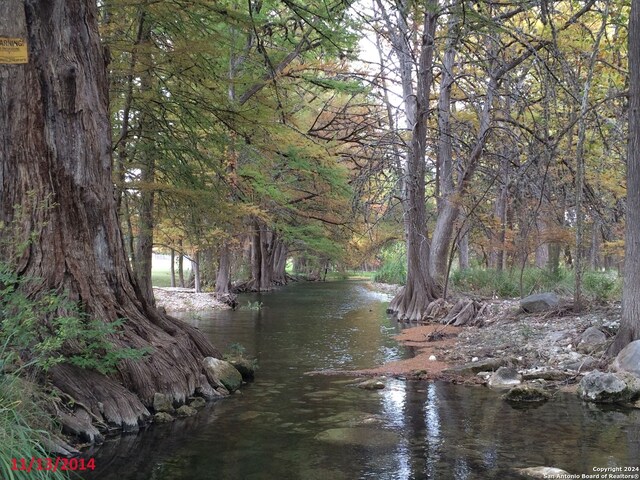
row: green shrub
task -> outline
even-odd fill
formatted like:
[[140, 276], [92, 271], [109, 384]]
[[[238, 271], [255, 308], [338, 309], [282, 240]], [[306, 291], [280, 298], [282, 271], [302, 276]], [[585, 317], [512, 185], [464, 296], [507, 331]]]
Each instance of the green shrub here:
[[[462, 271], [453, 271], [450, 277], [450, 283], [457, 290], [490, 297], [507, 298], [519, 297], [521, 278], [519, 269], [499, 271], [476, 267]], [[538, 292], [552, 291], [560, 295], [570, 297], [574, 294], [575, 282], [575, 275], [572, 270], [560, 269], [556, 272], [551, 272], [545, 269], [530, 267], [522, 271], [522, 295], [526, 296]], [[613, 300], [620, 297], [621, 283], [615, 272], [591, 272], [585, 272], [583, 279], [584, 294], [587, 298], [601, 303]]]
[[618, 276], [616, 272], [611, 271], [607, 272], [590, 271], [584, 273], [583, 282], [584, 294], [588, 297], [599, 303], [604, 303], [621, 298], [622, 284], [622, 280]]
[[406, 282], [406, 249], [404, 243], [398, 242], [383, 249], [381, 253], [382, 259], [382, 264], [380, 268], [376, 273], [374, 279], [377, 282], [392, 284], [397, 284], [404, 285]]
[[[50, 435], [49, 431], [56, 431], [50, 416], [41, 408], [40, 403], [44, 400], [35, 385], [20, 378], [15, 374], [6, 374], [0, 367], [0, 478], [8, 480], [16, 479], [59, 480], [68, 478], [66, 472], [39, 471], [35, 467], [29, 473], [12, 469], [20, 466], [20, 459], [43, 458], [51, 457], [42, 444]], [[0, 363], [4, 364], [8, 352], [6, 347], [0, 347]]]

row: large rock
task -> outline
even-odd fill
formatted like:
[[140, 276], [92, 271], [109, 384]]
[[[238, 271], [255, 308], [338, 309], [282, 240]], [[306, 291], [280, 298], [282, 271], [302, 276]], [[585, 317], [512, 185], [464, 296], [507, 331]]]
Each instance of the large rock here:
[[359, 388], [367, 390], [371, 390], [384, 389], [385, 387], [385, 383], [379, 379], [375, 378], [371, 378], [373, 379], [368, 379], [361, 382], [356, 385]]
[[248, 381], [253, 381], [255, 374], [255, 361], [242, 357], [236, 357], [229, 360], [232, 365], [239, 371], [242, 376], [243, 380]]
[[614, 374], [594, 371], [584, 376], [579, 385], [578, 393], [583, 400], [599, 403], [626, 403], [632, 400], [633, 394], [624, 381]]
[[155, 392], [153, 399], [153, 408], [156, 413], [161, 412], [172, 413], [176, 412], [173, 406], [171, 397], [167, 395], [161, 393]]
[[520, 300], [520, 308], [527, 313], [535, 313], [553, 309], [559, 306], [559, 298], [555, 293], [549, 292], [541, 293], [528, 296]]
[[157, 412], [153, 417], [154, 424], [155, 423], [169, 423], [174, 421], [175, 419], [171, 414], [164, 412]]
[[176, 412], [178, 417], [182, 417], [181, 418], [193, 416], [197, 414], [197, 410], [194, 408], [190, 406], [186, 405], [182, 405], [182, 406], [178, 408]]
[[639, 378], [640, 378], [640, 340], [636, 340], [628, 344], [617, 356], [613, 364], [613, 368], [617, 371], [621, 371], [630, 373]]
[[607, 336], [600, 330], [597, 327], [591, 326], [584, 331], [581, 336], [579, 342], [577, 346], [577, 350], [584, 353], [591, 353], [597, 350], [604, 345], [607, 341]]
[[500, 367], [497, 371], [493, 373], [489, 379], [488, 385], [493, 388], [510, 388], [521, 383], [521, 376], [515, 368], [511, 367]]
[[211, 357], [206, 357], [203, 361], [203, 366], [205, 374], [210, 382], [215, 385], [221, 383], [228, 391], [232, 392], [238, 389], [242, 383], [242, 376], [238, 370], [229, 362]]
[[188, 400], [188, 405], [193, 408], [198, 409], [202, 408], [206, 405], [206, 401], [204, 398], [200, 397], [189, 397]]
[[538, 386], [528, 385], [519, 385], [510, 389], [502, 398], [509, 402], [543, 402], [548, 400], [551, 396], [548, 392]]

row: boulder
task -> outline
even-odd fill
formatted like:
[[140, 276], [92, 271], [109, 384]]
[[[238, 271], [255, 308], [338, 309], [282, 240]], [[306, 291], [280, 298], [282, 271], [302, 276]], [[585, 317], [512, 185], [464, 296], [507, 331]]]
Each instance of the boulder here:
[[222, 384], [230, 393], [238, 389], [242, 383], [242, 376], [238, 370], [229, 362], [219, 359], [211, 357], [206, 357], [203, 361], [203, 366], [206, 377], [212, 385]]
[[549, 292], [534, 294], [526, 297], [520, 300], [520, 308], [527, 313], [535, 313], [553, 309], [559, 306], [559, 298], [555, 293]]
[[582, 372], [592, 369], [597, 366], [599, 362], [597, 359], [591, 356], [585, 356], [581, 355], [574, 351], [575, 356], [560, 364], [563, 369], [575, 371]]
[[367, 390], [371, 390], [384, 389], [385, 387], [385, 383], [378, 379], [373, 378], [364, 381], [355, 385], [359, 388]]
[[167, 395], [161, 393], [155, 392], [153, 399], [153, 408], [156, 413], [161, 412], [172, 413], [176, 412], [173, 406], [171, 397]]
[[190, 406], [186, 405], [182, 405], [182, 406], [178, 408], [176, 412], [178, 417], [182, 418], [186, 417], [190, 417], [196, 415], [198, 411], [194, 408]]
[[171, 414], [164, 412], [157, 412], [153, 417], [153, 422], [156, 423], [169, 423], [175, 420], [175, 419]]
[[593, 371], [584, 376], [579, 385], [578, 392], [579, 396], [584, 400], [599, 403], [626, 403], [630, 402], [633, 396], [633, 392], [628, 387], [626, 383], [620, 378], [614, 374], [597, 371]]
[[203, 408], [207, 403], [207, 402], [204, 398], [200, 397], [190, 397], [188, 398], [187, 399], [187, 405], [194, 408]]
[[502, 398], [507, 401], [512, 402], [543, 402], [548, 400], [551, 396], [547, 391], [537, 386], [529, 385], [523, 385], [519, 386], [516, 386], [510, 389]]
[[[212, 387], [205, 375], [200, 375], [200, 386], [196, 387], [195, 394], [209, 401], [221, 398], [225, 396], [217, 390]], [[221, 383], [217, 380], [216, 387], [223, 389], [224, 388]], [[228, 390], [227, 393], [228, 396]]]
[[237, 357], [229, 360], [232, 365], [238, 370], [242, 377], [246, 381], [253, 381], [255, 374], [255, 368], [254, 361], [247, 359], [243, 357]]
[[500, 367], [497, 371], [492, 374], [488, 381], [488, 385], [493, 388], [509, 388], [513, 386], [521, 383], [521, 376], [515, 368], [511, 367]]
[[636, 340], [628, 344], [617, 356], [613, 363], [613, 367], [616, 371], [627, 372], [639, 378], [640, 378], [640, 340]]
[[530, 467], [515, 470], [521, 475], [526, 478], [537, 479], [565, 478], [570, 478], [569, 473], [561, 469], [552, 467]]
[[581, 336], [577, 346], [577, 350], [583, 353], [591, 353], [597, 350], [601, 347], [607, 342], [607, 335], [596, 327], [592, 326], [584, 331]]

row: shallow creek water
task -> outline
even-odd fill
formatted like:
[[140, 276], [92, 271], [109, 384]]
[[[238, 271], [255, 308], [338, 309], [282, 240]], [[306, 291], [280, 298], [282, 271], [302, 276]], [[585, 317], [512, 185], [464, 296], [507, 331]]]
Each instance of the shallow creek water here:
[[312, 370], [368, 368], [409, 354], [392, 339], [399, 327], [384, 314], [389, 297], [370, 291], [359, 282], [336, 282], [295, 284], [269, 294], [240, 296], [240, 304], [258, 300], [264, 304], [261, 310], [215, 311], [182, 317], [205, 332], [222, 351], [228, 351], [235, 343], [245, 347], [247, 355], [258, 358], [257, 379], [232, 397], [207, 405], [197, 416], [165, 425], [154, 425], [137, 435], [128, 435], [107, 441], [104, 445], [86, 454], [95, 458], [96, 470], [83, 478], [105, 480], [312, 479], [457, 479], [513, 479], [513, 467], [554, 466], [576, 474], [591, 474], [594, 467], [634, 466], [640, 464], [640, 411], [617, 408], [604, 409], [581, 403], [572, 395], [561, 394], [538, 408], [513, 408], [500, 399], [499, 394], [486, 388], [389, 379], [385, 390], [367, 391], [353, 387], [357, 380], [352, 377], [307, 375]]

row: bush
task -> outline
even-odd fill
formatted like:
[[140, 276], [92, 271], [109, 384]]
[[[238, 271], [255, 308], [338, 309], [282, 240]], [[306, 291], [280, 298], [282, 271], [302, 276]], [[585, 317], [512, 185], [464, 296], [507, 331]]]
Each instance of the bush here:
[[18, 276], [8, 265], [0, 263], [0, 341], [4, 346], [4, 363], [20, 365], [24, 361], [31, 362], [45, 371], [54, 365], [63, 361], [85, 368], [93, 369], [105, 374], [113, 371], [120, 360], [141, 358], [148, 352], [143, 349], [115, 348], [108, 338], [119, 330], [125, 321], [121, 319], [108, 323], [90, 319], [80, 311], [78, 305], [68, 299], [65, 295], [53, 291], [44, 293], [34, 298], [29, 297], [23, 292], [29, 290], [28, 283], [34, 280]]
[[397, 284], [404, 285], [406, 282], [406, 252], [405, 245], [399, 242], [383, 249], [381, 253], [382, 259], [382, 264], [380, 268], [376, 273], [374, 279], [377, 282], [392, 284]]
[[622, 286], [622, 282], [615, 271], [604, 272], [594, 271], [584, 273], [583, 282], [584, 294], [588, 297], [599, 303], [604, 303], [621, 298]]
[[[20, 378], [15, 374], [4, 374], [0, 368], [0, 478], [9, 480], [27, 478], [37, 480], [59, 480], [69, 478], [65, 472], [37, 471], [36, 467], [29, 473], [12, 470], [14, 466], [20, 467], [20, 459], [45, 458], [50, 456], [43, 446], [43, 441], [49, 436], [48, 432], [54, 430], [54, 426], [50, 417], [40, 406], [39, 394], [35, 385]], [[7, 349], [0, 349], [0, 363], [6, 358]]]
[[[516, 269], [501, 271], [491, 270], [477, 267], [460, 271], [454, 271], [450, 278], [451, 285], [458, 290], [486, 296], [502, 298], [512, 298], [520, 296], [520, 270]], [[544, 269], [536, 268], [526, 268], [522, 273], [522, 294], [526, 296], [535, 293], [550, 291], [569, 297], [573, 295], [575, 286], [575, 276], [573, 270], [561, 269], [554, 273]], [[603, 303], [620, 297], [621, 283], [615, 272], [599, 272], [591, 271], [585, 273], [583, 277], [583, 288], [585, 297], [597, 302]]]

